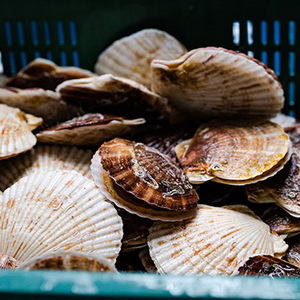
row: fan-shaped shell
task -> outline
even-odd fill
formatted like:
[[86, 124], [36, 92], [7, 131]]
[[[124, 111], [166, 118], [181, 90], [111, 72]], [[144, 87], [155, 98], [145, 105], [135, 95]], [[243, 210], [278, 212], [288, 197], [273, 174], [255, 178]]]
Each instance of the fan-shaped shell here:
[[36, 172], [24, 177], [4, 192], [0, 197], [0, 237], [1, 241], [0, 252], [23, 262], [32, 257], [60, 250], [69, 250], [95, 253], [103, 256], [114, 263], [121, 247], [121, 240], [123, 235], [121, 219], [112, 205], [108, 203], [92, 181], [74, 171], [54, 171], [52, 172]]
[[137, 126], [145, 123], [145, 119], [141, 118], [137, 119], [128, 119], [121, 117], [110, 115], [104, 115], [99, 113], [95, 114], [86, 114], [50, 128], [41, 131], [36, 135], [39, 142], [69, 145], [98, 146], [104, 141], [124, 135], [132, 130], [134, 126]]
[[93, 158], [91, 167], [94, 180], [104, 195], [118, 206], [128, 211], [141, 217], [157, 220], [175, 221], [193, 217], [195, 210], [191, 209], [197, 204], [198, 196], [189, 183], [181, 169], [173, 162], [155, 149], [146, 146], [140, 143], [136, 143], [126, 140], [116, 138], [109, 142], [104, 143], [96, 153]]
[[21, 178], [35, 171], [43, 171], [43, 172], [59, 170], [73, 170], [78, 172], [82, 175], [92, 180], [92, 177], [90, 169], [90, 163], [92, 156], [92, 152], [89, 150], [84, 150], [74, 147], [60, 146], [49, 145], [45, 146], [38, 146], [25, 153], [13, 158], [6, 160], [0, 162], [0, 190], [3, 191]]
[[157, 268], [160, 273], [177, 274], [196, 274], [203, 273], [212, 275], [224, 273], [228, 274], [232, 274], [239, 264], [250, 256], [257, 254], [266, 254], [273, 255], [277, 253], [281, 255], [286, 251], [288, 247], [282, 239], [274, 233], [271, 233], [269, 227], [254, 215], [254, 213], [245, 206], [238, 205], [223, 207], [222, 208], [203, 205], [198, 205], [196, 217], [190, 220], [170, 224], [170, 223], [155, 222], [149, 231], [148, 244], [150, 250], [150, 254]]
[[3, 159], [8, 158], [29, 150], [35, 145], [37, 141], [35, 136], [30, 132], [37, 127], [42, 124], [43, 120], [32, 115], [26, 114], [17, 108], [13, 108], [3, 104], [0, 104], [0, 130], [1, 134], [0, 141], [0, 160]]
[[175, 149], [178, 159], [189, 179], [193, 183], [201, 183], [205, 181], [213, 179], [215, 181], [231, 184], [245, 184], [261, 180], [273, 175], [280, 170], [290, 157], [289, 148], [289, 139], [280, 126], [274, 123], [268, 122], [257, 122], [241, 121], [237, 122], [223, 121], [213, 121], [199, 127], [192, 140], [186, 141], [178, 145]]
[[243, 54], [221, 48], [201, 48], [193, 50], [176, 60], [154, 60], [151, 64], [153, 80], [152, 83], [152, 90], [157, 93], [169, 99], [172, 104], [197, 119], [221, 116], [251, 116], [262, 117], [268, 119], [275, 116], [283, 108], [284, 99], [282, 87], [273, 71], [260, 62]]
[[145, 29], [116, 41], [99, 56], [95, 68], [96, 73], [100, 75], [102, 74], [109, 73], [119, 76], [125, 77], [136, 81], [146, 86], [150, 87], [151, 81], [150, 64], [153, 59], [175, 59], [181, 56], [187, 52], [186, 48], [177, 40], [166, 32], [155, 29]]
[[12, 77], [7, 80], [6, 85], [23, 89], [37, 87], [42, 88], [48, 90], [55, 90], [56, 86], [62, 82], [66, 80], [80, 78], [84, 78], [94, 76], [94, 74], [89, 71], [74, 67], [59, 67], [51, 61], [41, 58], [39, 58], [34, 60], [30, 63], [23, 69], [19, 71], [16, 75]]
[[102, 272], [117, 272], [114, 265], [108, 260], [101, 256], [89, 253], [83, 253], [72, 251], [59, 251], [51, 253], [47, 253], [37, 257], [34, 257], [23, 263], [18, 267], [18, 270], [24, 270], [28, 271], [31, 270], [64, 270], [79, 271]]

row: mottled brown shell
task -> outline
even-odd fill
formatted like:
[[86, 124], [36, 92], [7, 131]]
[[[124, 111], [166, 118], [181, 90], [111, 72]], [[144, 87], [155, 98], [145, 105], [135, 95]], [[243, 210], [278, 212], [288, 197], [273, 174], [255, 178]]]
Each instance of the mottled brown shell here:
[[287, 240], [287, 242], [289, 246], [289, 248], [286, 254], [286, 257], [289, 262], [294, 265], [300, 268], [300, 237], [299, 235]]
[[250, 257], [237, 271], [236, 275], [244, 275], [259, 276], [282, 277], [300, 277], [300, 268], [285, 261], [281, 259], [268, 255], [260, 255], [258, 256]]
[[197, 205], [198, 195], [189, 183], [182, 170], [166, 156], [155, 149], [140, 143], [136, 143], [126, 140], [117, 138], [109, 142], [104, 143], [99, 150], [99, 155], [101, 159], [101, 163], [103, 168], [115, 182], [119, 186], [139, 199], [147, 203], [157, 207], [177, 211], [186, 211], [192, 209]]

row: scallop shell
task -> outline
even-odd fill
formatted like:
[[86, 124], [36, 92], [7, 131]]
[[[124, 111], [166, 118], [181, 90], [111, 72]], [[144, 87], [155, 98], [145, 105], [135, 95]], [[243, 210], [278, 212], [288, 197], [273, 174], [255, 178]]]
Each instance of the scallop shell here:
[[254, 213], [245, 206], [237, 205], [222, 207], [222, 208], [203, 205], [198, 205], [196, 217], [190, 220], [170, 224], [170, 223], [155, 222], [153, 226], [149, 230], [148, 243], [150, 254], [157, 268], [159, 273], [176, 274], [196, 274], [203, 273], [213, 275], [225, 273], [226, 274], [232, 274], [239, 264], [250, 256], [257, 254], [280, 255], [284, 254], [288, 247], [283, 240], [276, 233], [271, 233], [269, 227], [254, 215]]
[[153, 59], [175, 59], [183, 55], [187, 52], [186, 48], [176, 39], [167, 33], [156, 29], [145, 29], [116, 41], [99, 56], [95, 68], [96, 73], [100, 75], [102, 74], [109, 73], [119, 76], [125, 77], [136, 81], [146, 86], [150, 87], [151, 83], [151, 79], [150, 64]]
[[295, 124], [289, 127], [285, 128], [285, 131], [289, 136], [292, 142], [295, 143], [300, 141], [300, 123], [295, 123]]
[[277, 124], [284, 128], [287, 128], [294, 125], [296, 123], [296, 119], [294, 117], [290, 116], [280, 113], [276, 115], [278, 116], [271, 119], [272, 122]]
[[58, 252], [48, 253], [44, 254], [38, 257], [34, 257], [21, 264], [18, 268], [18, 270], [23, 270], [27, 271], [34, 270], [64, 270], [79, 271], [102, 272], [117, 272], [115, 266], [108, 260], [101, 256], [89, 253], [83, 253], [72, 251], [56, 251]]
[[286, 257], [289, 262], [294, 265], [298, 267], [300, 267], [300, 236], [296, 236], [291, 239], [288, 239], [289, 248], [286, 254]]
[[143, 249], [139, 252], [139, 257], [145, 269], [148, 273], [157, 273], [157, 269], [149, 253], [149, 249], [148, 247]]
[[257, 256], [251, 257], [240, 267], [236, 273], [236, 275], [240, 275], [263, 276], [269, 276], [273, 278], [276, 277], [300, 277], [300, 268], [285, 261], [281, 259], [267, 255], [261, 255]]
[[41, 131], [36, 135], [39, 142], [69, 145], [98, 146], [104, 141], [109, 140], [115, 137], [124, 135], [129, 132], [134, 127], [145, 123], [145, 119], [141, 118], [132, 120], [110, 115], [104, 115], [99, 113], [95, 114], [86, 114], [50, 128]]
[[38, 146], [25, 153], [13, 158], [6, 160], [0, 162], [0, 190], [4, 191], [6, 189], [21, 178], [35, 171], [43, 171], [43, 172], [59, 170], [73, 170], [90, 179], [93, 180], [90, 169], [90, 163], [92, 156], [92, 151], [79, 149], [74, 147], [47, 145], [48, 146]]
[[66, 80], [72, 79], [83, 78], [94, 76], [94, 74], [89, 71], [74, 67], [59, 67], [51, 61], [41, 58], [39, 58], [34, 60], [30, 63], [23, 69], [19, 71], [16, 75], [8, 79], [5, 86], [17, 87], [22, 89], [38, 87], [48, 90], [55, 90], [56, 86], [62, 82]]
[[18, 261], [15, 259], [6, 255], [4, 255], [0, 253], [0, 270], [13, 270], [17, 268], [21, 263], [22, 262]]
[[1, 134], [0, 143], [0, 160], [8, 158], [29, 150], [37, 143], [36, 137], [30, 132], [43, 123], [43, 120], [32, 115], [26, 114], [17, 108], [13, 108], [3, 104], [0, 104], [0, 130]]
[[239, 115], [239, 117], [248, 116], [262, 117], [268, 119], [275, 116], [282, 109], [284, 101], [283, 91], [282, 87], [273, 71], [268, 68], [262, 63], [254, 59], [243, 54], [221, 48], [208, 47], [193, 50], [176, 60], [154, 60], [151, 64], [153, 81], [152, 82], [152, 90], [157, 93], [169, 99], [172, 104], [198, 120], [201, 118], [205, 119], [210, 117]]
[[155, 149], [146, 146], [142, 144], [116, 138], [109, 142], [103, 144], [93, 157], [91, 167], [94, 180], [104, 195], [118, 206], [138, 216], [155, 220], [176, 221], [193, 217], [195, 213], [195, 209], [191, 209], [196, 205], [198, 198], [196, 193], [188, 182], [184, 174], [176, 164]]
[[123, 233], [122, 226], [122, 221], [114, 207], [108, 203], [93, 182], [75, 171], [55, 171], [51, 172], [36, 172], [24, 177], [4, 192], [0, 197], [0, 237], [1, 241], [0, 252], [23, 262], [32, 257], [60, 250], [70, 250], [98, 254], [114, 262], [120, 250]]
[[223, 183], [242, 185], [265, 179], [279, 171], [290, 157], [289, 147], [290, 143], [288, 137], [280, 126], [274, 123], [266, 122], [232, 121], [215, 121], [200, 126], [192, 140], [185, 141], [178, 145], [175, 149], [178, 159], [190, 181], [196, 184], [211, 180]]

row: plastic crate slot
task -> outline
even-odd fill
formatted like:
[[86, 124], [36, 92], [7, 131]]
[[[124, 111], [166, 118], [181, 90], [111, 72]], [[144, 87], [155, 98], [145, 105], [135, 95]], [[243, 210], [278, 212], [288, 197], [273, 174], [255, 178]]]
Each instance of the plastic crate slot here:
[[11, 23], [7, 21], [4, 25], [5, 25], [6, 41], [8, 46], [12, 46], [13, 44], [12, 34], [11, 27]]
[[248, 19], [247, 24], [247, 39], [248, 45], [252, 45], [254, 41], [253, 40], [253, 25], [252, 21], [249, 21]]
[[21, 50], [20, 56], [22, 68], [24, 68], [27, 64], [27, 57], [26, 52], [22, 51]]
[[40, 58], [41, 56], [39, 51], [35, 51], [34, 54], [35, 58]]
[[295, 44], [295, 23], [294, 21], [290, 21], [289, 24], [289, 44], [292, 46], [296, 45]]
[[70, 29], [70, 33], [71, 45], [73, 46], [77, 44], [77, 34], [76, 25], [74, 21], [70, 21], [69, 25]]
[[294, 82], [290, 82], [289, 85], [289, 104], [290, 106], [294, 106], [295, 102], [295, 84]]
[[19, 21], [15, 24], [17, 25], [18, 39], [19, 45], [22, 46], [25, 44], [24, 31], [23, 27], [23, 23], [20, 21]]
[[278, 21], [274, 21], [274, 44], [278, 46], [279, 44], [280, 46], [280, 22]]
[[51, 44], [50, 33], [50, 29], [49, 24], [46, 20], [44, 23], [44, 33], [45, 45], [49, 45]]
[[46, 56], [49, 60], [53, 60], [53, 56], [51, 51], [47, 51]]
[[274, 69], [275, 73], [277, 76], [280, 75], [281, 67], [281, 62], [280, 53], [281, 52], [278, 51], [274, 52]]
[[295, 117], [295, 113], [294, 110], [290, 110], [289, 113], [290, 116]]
[[62, 21], [58, 21], [60, 22], [57, 22], [57, 26], [58, 36], [59, 45], [64, 45], [65, 41], [64, 36], [63, 24]]
[[268, 53], [266, 51], [262, 51], [261, 54], [261, 60], [266, 66], [268, 63]]
[[16, 64], [15, 57], [14, 53], [10, 51], [9, 53], [9, 57], [10, 71], [11, 74], [15, 74], [16, 72]]
[[2, 59], [2, 53], [0, 50], [0, 73], [3, 73], [4, 71]]
[[248, 56], [253, 57], [254, 57], [254, 52], [252, 51], [248, 51], [247, 54]]
[[233, 22], [232, 26], [232, 30], [233, 42], [235, 45], [240, 45], [240, 22]]
[[38, 45], [39, 41], [38, 40], [38, 30], [36, 21], [31, 21], [31, 27], [32, 41], [33, 45]]
[[61, 66], [67, 66], [67, 57], [65, 52], [63, 51], [60, 52]]
[[76, 67], [79, 67], [80, 66], [79, 61], [79, 55], [77, 51], [73, 51], [72, 54], [73, 61], [73, 65]]
[[267, 39], [268, 41], [267, 35], [268, 37], [267, 32], [267, 23], [266, 21], [262, 21], [261, 24], [261, 41], [262, 45], [266, 46], [267, 44]]
[[289, 52], [289, 75], [291, 76], [295, 76], [295, 52]]

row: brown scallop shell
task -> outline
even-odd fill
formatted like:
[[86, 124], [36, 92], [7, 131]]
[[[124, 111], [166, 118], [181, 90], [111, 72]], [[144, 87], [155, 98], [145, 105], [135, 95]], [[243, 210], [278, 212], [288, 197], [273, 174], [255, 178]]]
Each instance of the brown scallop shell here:
[[182, 170], [166, 156], [155, 149], [147, 146], [141, 143], [137, 143], [127, 140], [117, 138], [109, 142], [104, 143], [99, 149], [99, 155], [101, 159], [101, 163], [103, 168], [115, 182], [119, 186], [127, 192], [133, 195], [142, 201], [160, 208], [176, 211], [187, 211], [196, 207], [198, 199], [198, 195], [189, 183]]
[[286, 254], [286, 257], [289, 262], [294, 265], [300, 268], [300, 237], [299, 235], [287, 240], [287, 242], [289, 246], [289, 248]]
[[91, 114], [86, 114], [50, 128], [41, 131], [36, 135], [39, 142], [68, 145], [99, 146], [104, 141], [109, 140], [115, 137], [124, 135], [132, 130], [134, 126], [137, 126], [145, 123], [145, 119], [141, 118], [137, 119], [128, 119], [121, 117], [110, 115], [105, 115], [98, 113]]
[[243, 265], [239, 267], [238, 272], [237, 270], [236, 275], [244, 275], [259, 276], [282, 277], [300, 277], [300, 268], [285, 261], [281, 259], [268, 255], [259, 255], [255, 256], [249, 258]]
[[234, 121], [214, 120], [207, 124], [200, 126], [192, 140], [184, 142], [178, 145], [175, 150], [178, 158], [185, 172], [192, 183], [201, 183], [208, 180], [212, 180], [229, 184], [245, 184], [264, 179], [268, 176], [274, 175], [283, 165], [279, 164], [289, 158], [288, 153], [290, 143], [288, 137], [280, 126], [274, 123], [261, 121]]
[[62, 82], [66, 80], [74, 79], [79, 78], [85, 78], [90, 77], [95, 75], [89, 71], [74, 67], [59, 67], [51, 61], [42, 58], [38, 58], [33, 61], [27, 65], [24, 69], [20, 70], [16, 75], [8, 79], [5, 86], [17, 87], [22, 89], [38, 87], [47, 90], [53, 90]]

